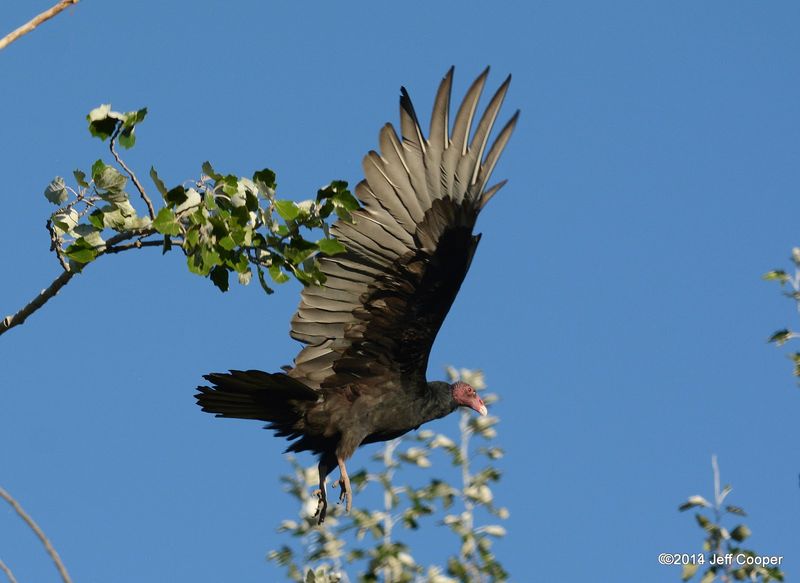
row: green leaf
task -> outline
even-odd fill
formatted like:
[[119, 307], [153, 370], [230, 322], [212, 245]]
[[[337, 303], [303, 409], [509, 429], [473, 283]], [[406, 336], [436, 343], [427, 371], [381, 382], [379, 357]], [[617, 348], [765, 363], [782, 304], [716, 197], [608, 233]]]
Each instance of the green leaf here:
[[752, 534], [749, 528], [746, 525], [742, 524], [736, 527], [730, 534], [731, 538], [739, 542], [743, 541], [747, 538]]
[[746, 516], [746, 514], [744, 510], [740, 507], [731, 505], [725, 506], [725, 510], [730, 513], [742, 516]]
[[210, 273], [210, 277], [215, 286], [219, 288], [223, 292], [228, 291], [229, 287], [229, 280], [228, 276], [229, 274], [227, 269], [223, 267], [219, 266], [215, 266]]
[[188, 197], [185, 189], [181, 184], [167, 191], [164, 198], [167, 203], [169, 207], [173, 207], [178, 206], [185, 202]]
[[93, 179], [97, 188], [114, 193], [118, 193], [123, 191], [127, 182], [127, 178], [120, 173], [116, 168], [106, 165], [101, 162], [102, 166], [98, 166], [96, 173], [93, 165]]
[[157, 189], [166, 200], [167, 189], [163, 181], [159, 177], [155, 168], [152, 165], [149, 174]]
[[337, 193], [333, 198], [334, 203], [338, 206], [340, 206], [349, 211], [353, 211], [359, 209], [360, 207], [359, 203], [355, 198], [349, 191], [345, 189]]
[[83, 238], [78, 238], [75, 242], [66, 249], [66, 256], [76, 262], [82, 264], [87, 264], [96, 258], [97, 254], [97, 250]]
[[787, 273], [783, 270], [773, 270], [762, 275], [762, 279], [767, 280], [776, 280], [782, 283], [786, 282], [790, 279]]
[[131, 127], [126, 127], [120, 132], [119, 137], [119, 143], [126, 149], [132, 148], [135, 144], [136, 139], [135, 132], [135, 128]]
[[248, 286], [252, 278], [252, 270], [248, 267], [246, 271], [240, 272], [238, 274], [238, 280], [241, 285]]
[[297, 206], [293, 201], [285, 200], [277, 200], [274, 204], [277, 212], [284, 220], [288, 221], [296, 219], [300, 212]]
[[213, 168], [209, 161], [205, 161], [202, 165], [202, 170], [204, 174], [205, 174], [215, 181], [218, 181], [222, 179], [222, 175], [217, 173]]
[[277, 187], [276, 180], [276, 175], [271, 169], [262, 169], [264, 170], [256, 171], [253, 175], [253, 181], [264, 194], [274, 194], [274, 192], [270, 193], [272, 191]]
[[280, 266], [276, 265], [271, 265], [269, 268], [270, 275], [275, 282], [281, 284], [286, 282], [290, 279], [288, 275], [281, 270]]
[[124, 121], [123, 116], [117, 112], [111, 111], [111, 104], [104, 104], [90, 111], [86, 118], [89, 123], [89, 131], [93, 137], [97, 137], [104, 141], [104, 140], [112, 135], [118, 124]]
[[101, 230], [106, 227], [105, 226], [103, 218], [103, 211], [98, 209], [94, 211], [89, 215], [88, 219], [91, 224], [98, 229]]
[[89, 184], [85, 179], [87, 174], [79, 170], [74, 170], [73, 173], [77, 183], [84, 188], [88, 188]]
[[124, 116], [125, 120], [124, 122], [126, 128], [132, 128], [136, 125], [144, 120], [148, 112], [147, 107], [134, 111], [127, 112]]
[[703, 497], [699, 495], [693, 495], [688, 498], [686, 502], [679, 506], [679, 511], [684, 511], [694, 507], [700, 506], [705, 507], [711, 507], [710, 503]]
[[[197, 192], [194, 188], [185, 189], [185, 200], [174, 208], [176, 213], [183, 213], [183, 212], [200, 206], [202, 202], [202, 198], [199, 192]], [[208, 198], [214, 198], [209, 196]]]
[[334, 255], [345, 252], [346, 250], [345, 246], [337, 240], [328, 238], [324, 238], [317, 241], [316, 243], [320, 251], [326, 255]]
[[230, 235], [226, 235], [220, 239], [217, 244], [224, 250], [229, 251], [236, 247], [236, 243]]
[[775, 342], [779, 347], [789, 340], [793, 335], [791, 331], [787, 329], [783, 329], [774, 333], [768, 340], [769, 343]]
[[210, 269], [209, 270], [215, 266], [220, 265], [221, 261], [220, 255], [215, 250], [208, 248], [201, 248], [200, 251], [202, 261], [206, 269]]
[[164, 207], [159, 210], [158, 214], [153, 222], [153, 227], [160, 233], [166, 235], [175, 236], [180, 234], [181, 228], [175, 217], [174, 213], [168, 208]]
[[97, 159], [93, 164], [91, 168], [91, 174], [92, 178], [99, 174], [106, 165], [101, 159]]
[[234, 175], [229, 174], [222, 178], [222, 190], [228, 197], [232, 197], [237, 194], [239, 189], [239, 185], [238, 178]]
[[710, 532], [718, 527], [714, 524], [706, 517], [699, 513], [694, 515], [697, 522], [702, 528], [708, 532]]
[[190, 271], [195, 274], [204, 276], [208, 274], [208, 271], [203, 264], [201, 254], [198, 252], [196, 252], [191, 254], [187, 255], [187, 265]]
[[199, 240], [199, 226], [195, 225], [190, 228], [187, 232], [186, 237], [186, 243], [193, 247], [197, 245]]
[[66, 202], [68, 199], [68, 192], [63, 178], [58, 176], [53, 179], [44, 192], [45, 197], [53, 204], [59, 206]]
[[284, 253], [287, 259], [294, 265], [299, 265], [317, 251], [317, 247], [315, 243], [307, 241], [305, 239], [294, 237], [289, 245], [285, 248]]
[[73, 208], [68, 210], [54, 214], [51, 218], [55, 227], [63, 233], [69, 233], [77, 226], [79, 218], [78, 214]]

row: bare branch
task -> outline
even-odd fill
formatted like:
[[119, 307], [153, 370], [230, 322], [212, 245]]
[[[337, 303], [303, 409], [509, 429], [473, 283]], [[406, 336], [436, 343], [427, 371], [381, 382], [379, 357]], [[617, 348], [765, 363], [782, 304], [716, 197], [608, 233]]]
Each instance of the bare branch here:
[[116, 128], [111, 137], [109, 146], [112, 154], [117, 162], [125, 171], [128, 174], [142, 198], [147, 206], [149, 215], [151, 219], [155, 219], [155, 211], [152, 203], [138, 179], [131, 169], [125, 164], [116, 151], [115, 146], [116, 140], [122, 128], [122, 124], [118, 123]]
[[21, 324], [33, 313], [42, 307], [46, 302], [57, 294], [62, 287], [68, 283], [71, 278], [75, 275], [75, 271], [63, 271], [47, 288], [43, 290], [30, 302], [15, 314], [7, 316], [0, 322], [0, 335], [12, 328]]
[[[39, 309], [48, 301], [54, 297], [71, 279], [78, 272], [72, 270], [62, 272], [48, 287], [41, 292], [30, 302], [15, 314], [7, 316], [0, 323], [0, 336], [12, 328], [21, 324], [32, 314]], [[106, 249], [98, 253], [97, 257], [109, 253], [114, 253], [137, 247], [136, 245], [122, 247], [114, 247], [119, 243], [138, 237], [146, 237], [156, 232], [152, 229], [143, 229], [116, 234], [106, 242]], [[150, 246], [152, 242], [142, 242], [141, 246]], [[163, 243], [159, 240], [158, 244]]]
[[77, 4], [79, 0], [60, 0], [56, 5], [38, 15], [28, 22], [7, 35], [0, 40], [0, 50], [1, 50], [22, 36], [34, 30], [37, 26], [50, 19], [71, 5]]
[[0, 559], [0, 569], [4, 572], [10, 583], [18, 583], [13, 573], [9, 567]]
[[4, 489], [0, 486], [0, 496], [8, 502], [16, 512], [38, 537], [42, 543], [55, 564], [59, 572], [64, 583], [73, 583], [66, 569], [57, 552], [36, 522], [28, 515], [17, 501]]

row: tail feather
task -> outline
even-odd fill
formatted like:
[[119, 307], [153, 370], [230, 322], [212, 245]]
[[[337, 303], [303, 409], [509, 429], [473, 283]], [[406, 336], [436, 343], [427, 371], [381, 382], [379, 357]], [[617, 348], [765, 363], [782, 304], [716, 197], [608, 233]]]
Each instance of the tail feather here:
[[268, 428], [276, 430], [279, 435], [290, 435], [297, 432], [297, 424], [302, 418], [306, 405], [315, 402], [319, 396], [316, 392], [301, 382], [283, 373], [268, 373], [256, 370], [241, 371], [233, 370], [228, 373], [212, 373], [204, 376], [213, 386], [199, 386], [195, 397], [202, 410], [223, 417], [261, 420], [269, 423]]

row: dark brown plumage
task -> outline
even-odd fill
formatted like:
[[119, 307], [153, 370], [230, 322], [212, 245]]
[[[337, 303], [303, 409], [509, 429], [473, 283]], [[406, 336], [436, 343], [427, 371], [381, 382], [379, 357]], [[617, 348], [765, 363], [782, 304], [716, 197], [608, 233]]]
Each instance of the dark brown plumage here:
[[306, 344], [286, 373], [235, 371], [205, 375], [212, 387], [202, 386], [196, 396], [201, 408], [218, 416], [262, 420], [279, 435], [293, 441], [287, 451], [311, 451], [319, 455], [319, 522], [324, 521], [327, 505], [325, 479], [337, 464], [341, 472], [342, 499], [350, 510], [352, 495], [345, 462], [361, 444], [392, 439], [465, 405], [485, 415], [487, 409], [472, 387], [464, 383], [426, 382], [426, 371], [431, 347], [468, 270], [481, 236], [471, 234], [480, 210], [505, 182], [487, 188], [491, 173], [516, 124], [519, 112], [505, 125], [487, 151], [488, 138], [509, 85], [510, 77], [497, 90], [472, 133], [475, 111], [489, 68], [474, 81], [457, 113], [450, 133], [449, 108], [453, 68], [441, 82], [434, 105], [429, 138], [425, 138], [406, 90], [401, 88], [400, 111], [402, 140], [389, 123], [382, 128], [379, 138], [381, 153], [371, 151], [364, 159], [365, 180], [358, 184], [355, 192], [363, 207], [353, 213], [353, 223], [337, 221], [331, 229], [348, 250], [343, 254], [319, 259], [322, 272], [328, 277], [324, 286], [305, 287], [291, 330], [292, 337]]

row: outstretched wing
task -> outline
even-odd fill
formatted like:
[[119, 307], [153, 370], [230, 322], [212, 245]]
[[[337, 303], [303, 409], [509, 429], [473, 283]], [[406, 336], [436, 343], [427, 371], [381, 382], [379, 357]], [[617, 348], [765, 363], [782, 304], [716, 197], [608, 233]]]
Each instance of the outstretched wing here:
[[366, 179], [357, 185], [355, 193], [364, 208], [353, 212], [353, 223], [338, 220], [331, 229], [348, 252], [319, 260], [321, 269], [328, 279], [324, 285], [304, 288], [299, 308], [293, 319], [291, 336], [306, 344], [295, 360], [295, 368], [288, 373], [314, 387], [337, 387], [372, 378], [404, 385], [424, 378], [430, 349], [468, 270], [480, 237], [471, 235], [479, 211], [506, 181], [487, 188], [489, 177], [518, 119], [518, 110], [487, 150], [488, 138], [510, 83], [510, 75], [493, 96], [470, 138], [477, 105], [488, 74], [488, 68], [474, 81], [457, 113], [450, 133], [449, 110], [453, 68], [441, 81], [434, 105], [429, 136], [426, 140], [406, 90], [401, 88], [400, 111], [402, 140], [398, 138], [392, 125], [387, 123], [380, 132], [381, 155], [371, 150], [363, 162]]

